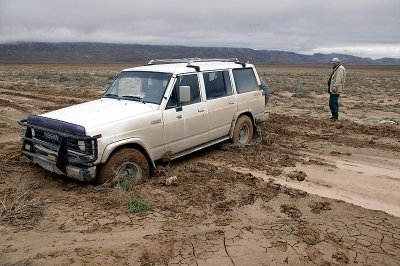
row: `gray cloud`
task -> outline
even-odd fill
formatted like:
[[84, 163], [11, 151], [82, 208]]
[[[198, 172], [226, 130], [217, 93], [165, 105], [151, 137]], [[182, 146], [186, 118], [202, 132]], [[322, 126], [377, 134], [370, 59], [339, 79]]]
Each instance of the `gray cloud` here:
[[191, 2], [180, 0], [158, 1], [151, 0], [141, 1], [123, 0], [103, 1], [87, 0], [83, 1], [71, 0], [0, 0], [0, 43], [20, 41], [39, 41], [62, 42], [85, 41], [198, 46], [212, 46], [245, 47], [257, 49], [270, 49], [292, 51], [303, 53], [326, 52], [339, 52], [372, 57], [400, 57], [400, 19], [398, 15], [400, 8], [400, 0], [338, 0], [334, 1], [312, 0], [293, 1], [289, 0], [243, 0], [217, 1], [205, 0], [198, 2]]

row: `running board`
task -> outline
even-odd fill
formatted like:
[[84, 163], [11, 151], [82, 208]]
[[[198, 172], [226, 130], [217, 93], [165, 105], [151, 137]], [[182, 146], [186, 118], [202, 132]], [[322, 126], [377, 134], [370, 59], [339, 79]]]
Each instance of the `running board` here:
[[229, 135], [224, 137], [220, 138], [195, 147], [178, 153], [170, 156], [171, 160], [173, 160], [186, 155], [197, 151], [202, 149], [216, 144], [224, 141], [230, 139]]

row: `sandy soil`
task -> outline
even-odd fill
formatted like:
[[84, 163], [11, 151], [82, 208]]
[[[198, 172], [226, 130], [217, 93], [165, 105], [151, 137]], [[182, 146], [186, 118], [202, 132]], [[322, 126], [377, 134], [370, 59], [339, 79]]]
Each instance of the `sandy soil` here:
[[[340, 122], [330, 123], [325, 85], [329, 72], [329, 68], [266, 66], [258, 67], [261, 76], [271, 86], [270, 119], [259, 127], [259, 134], [251, 145], [242, 147], [224, 143], [172, 162], [159, 164], [153, 177], [147, 182], [127, 190], [119, 186], [113, 187], [78, 183], [55, 175], [27, 162], [20, 154], [19, 131], [16, 121], [32, 113], [37, 114], [99, 97], [123, 65], [0, 65], [0, 265], [87, 265], [99, 264], [158, 265], [162, 264], [217, 265], [344, 265], [400, 265], [400, 125], [400, 68], [360, 68], [348, 67], [348, 87], [340, 100], [341, 106]], [[142, 203], [149, 208], [138, 213], [127, 208], [132, 199]], [[174, 185], [166, 185], [165, 180], [172, 176], [178, 177]]]

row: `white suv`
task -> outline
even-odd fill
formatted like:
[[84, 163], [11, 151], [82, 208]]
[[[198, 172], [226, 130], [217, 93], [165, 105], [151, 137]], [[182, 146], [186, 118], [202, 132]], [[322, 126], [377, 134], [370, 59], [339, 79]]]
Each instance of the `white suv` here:
[[186, 59], [152, 60], [147, 65], [123, 70], [117, 77], [102, 98], [40, 115], [32, 115], [18, 123], [26, 128], [22, 138], [22, 152], [31, 161], [50, 171], [83, 181], [90, 181], [96, 179], [97, 183], [102, 184], [118, 176], [130, 177], [134, 182], [139, 182], [148, 177], [157, 160], [165, 157], [173, 159], [214, 144], [230, 139], [235, 143], [245, 144], [251, 142], [256, 122], [266, 120], [266, 114], [264, 109], [265, 101], [259, 77], [253, 64], [239, 62], [237, 59], [197, 59]]

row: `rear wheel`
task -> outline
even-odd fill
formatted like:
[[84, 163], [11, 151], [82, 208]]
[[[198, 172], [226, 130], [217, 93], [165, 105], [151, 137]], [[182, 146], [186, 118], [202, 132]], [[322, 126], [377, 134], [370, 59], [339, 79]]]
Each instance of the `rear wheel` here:
[[113, 153], [105, 164], [101, 166], [96, 180], [98, 184], [103, 184], [108, 182], [113, 183], [119, 183], [125, 181], [127, 181], [134, 185], [141, 183], [149, 177], [149, 166], [148, 162], [146, 158], [141, 152], [136, 149], [132, 148], [123, 148]]
[[232, 139], [233, 143], [242, 144], [247, 144], [251, 142], [253, 137], [253, 122], [248, 116], [244, 115], [240, 117], [239, 117], [236, 123], [233, 134], [233, 138]]

